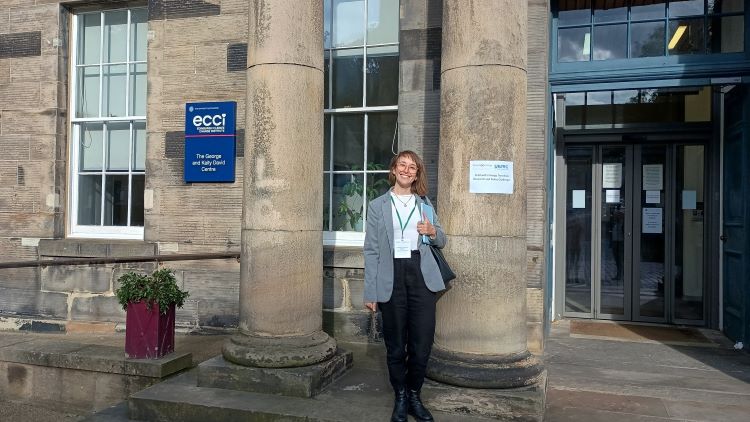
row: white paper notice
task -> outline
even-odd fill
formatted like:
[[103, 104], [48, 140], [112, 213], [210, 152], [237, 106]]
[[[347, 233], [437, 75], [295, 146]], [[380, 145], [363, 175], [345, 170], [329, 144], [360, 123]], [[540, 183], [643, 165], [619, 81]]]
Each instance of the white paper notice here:
[[613, 190], [609, 189], [607, 190], [606, 191], [605, 197], [606, 199], [606, 203], [619, 203], [620, 201], [620, 191], [619, 189], [615, 189]]
[[662, 233], [662, 208], [642, 208], [642, 233], [649, 233], [658, 234]]
[[649, 204], [659, 204], [661, 201], [661, 191], [657, 190], [658, 191], [649, 190], [647, 191], [646, 192], [646, 203]]
[[602, 176], [603, 186], [604, 189], [620, 189], [622, 180], [622, 163], [610, 163], [608, 164], [603, 164], [603, 172]]
[[663, 166], [659, 164], [655, 165], [643, 165], [642, 173], [643, 173], [642, 179], [643, 183], [642, 190], [663, 190]]
[[581, 209], [586, 208], [585, 203], [586, 190], [573, 190], [572, 193], [573, 208], [579, 208]]
[[503, 161], [470, 161], [470, 182], [469, 189], [471, 193], [482, 193], [513, 194], [513, 162]]
[[696, 191], [690, 190], [682, 190], [682, 210], [691, 210], [696, 209]]

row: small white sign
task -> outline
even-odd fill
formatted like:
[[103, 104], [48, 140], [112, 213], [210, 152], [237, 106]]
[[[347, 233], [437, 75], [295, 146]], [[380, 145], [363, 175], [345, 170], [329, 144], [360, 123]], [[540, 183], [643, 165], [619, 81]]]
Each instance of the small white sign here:
[[642, 174], [643, 172], [642, 179], [643, 183], [642, 190], [663, 190], [663, 166], [659, 164], [654, 165], [643, 165]]
[[582, 209], [586, 208], [585, 203], [586, 191], [584, 190], [573, 190], [572, 192], [572, 196], [573, 208], [576, 209]]
[[696, 191], [692, 190], [682, 190], [682, 210], [692, 210], [696, 209]]
[[606, 199], [606, 203], [619, 203], [620, 201], [620, 190], [618, 189], [609, 189], [607, 190], [606, 191], [605, 197]]
[[603, 164], [602, 178], [603, 188], [606, 189], [620, 189], [622, 182], [622, 163], [609, 163], [607, 164]]
[[469, 191], [473, 193], [513, 194], [513, 162], [503, 161], [470, 161], [470, 176]]
[[642, 233], [658, 234], [662, 234], [662, 208], [642, 208]]
[[649, 191], [646, 191], [646, 203], [649, 204], [657, 204], [661, 203], [661, 191], [657, 190], [655, 191], [651, 190], [647, 190]]

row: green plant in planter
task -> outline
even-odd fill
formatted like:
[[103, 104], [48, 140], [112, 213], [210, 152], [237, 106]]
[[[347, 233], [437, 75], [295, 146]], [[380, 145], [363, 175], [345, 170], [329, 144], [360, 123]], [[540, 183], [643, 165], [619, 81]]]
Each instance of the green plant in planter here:
[[185, 300], [190, 294], [186, 291], [181, 290], [177, 284], [173, 270], [166, 268], [154, 271], [151, 275], [138, 274], [134, 272], [129, 272], [123, 275], [118, 280], [121, 286], [114, 292], [121, 306], [126, 310], [128, 303], [136, 303], [144, 300], [149, 310], [152, 302], [158, 303], [159, 309], [161, 314], [166, 314], [171, 304], [175, 304], [180, 309], [183, 305]]
[[[357, 197], [362, 198], [364, 191], [364, 185], [360, 179], [355, 175], [351, 175], [350, 181], [342, 186], [342, 192], [343, 196], [339, 202], [338, 210], [338, 215], [345, 218], [339, 225], [338, 230], [346, 230], [347, 224], [352, 230], [357, 230], [356, 225], [362, 221], [364, 204], [358, 207], [350, 205], [350, 201], [357, 202]], [[388, 180], [379, 178], [368, 186], [366, 195], [368, 203], [380, 195], [388, 189], [390, 185]], [[372, 163], [368, 163], [367, 168], [368, 171], [384, 170], [385, 166], [381, 164]], [[352, 166], [351, 170], [359, 170], [358, 166]], [[368, 174], [368, 177], [374, 177], [376, 174]]]

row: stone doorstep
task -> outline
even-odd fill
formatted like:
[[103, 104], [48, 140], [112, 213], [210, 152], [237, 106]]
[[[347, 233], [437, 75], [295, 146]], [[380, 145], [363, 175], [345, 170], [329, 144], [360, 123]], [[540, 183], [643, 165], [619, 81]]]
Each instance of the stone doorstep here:
[[[353, 368], [320, 394], [312, 398], [297, 397], [200, 386], [198, 380], [201, 369], [195, 369], [148, 388], [131, 396], [129, 402], [129, 417], [134, 420], [154, 420], [187, 422], [211, 420], [235, 421], [258, 420], [311, 421], [325, 421], [338, 422], [387, 420], [391, 413], [393, 396], [386, 375], [382, 369], [357, 365], [358, 354], [355, 355]], [[484, 390], [454, 387], [427, 380], [423, 388], [422, 398], [438, 419], [445, 422], [460, 422], [498, 420], [538, 422], [542, 420], [545, 406], [546, 371], [539, 384], [525, 388], [502, 390]]]
[[120, 347], [80, 343], [50, 339], [32, 339], [32, 340], [15, 343], [0, 348], [0, 361], [21, 364], [76, 370], [90, 372], [101, 372], [120, 375], [136, 376], [160, 379], [190, 367], [192, 363], [192, 353], [172, 353], [159, 359], [128, 359], [125, 355], [124, 348]]

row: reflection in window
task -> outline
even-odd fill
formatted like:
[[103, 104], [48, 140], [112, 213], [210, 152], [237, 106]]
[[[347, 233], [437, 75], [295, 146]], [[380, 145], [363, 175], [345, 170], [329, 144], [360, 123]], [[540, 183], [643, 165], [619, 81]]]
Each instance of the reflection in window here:
[[565, 127], [569, 129], [594, 128], [610, 128], [630, 124], [660, 124], [698, 122], [709, 122], [711, 118], [711, 87], [688, 87], [686, 88], [652, 89], [580, 92], [565, 94]]
[[399, 49], [398, 44], [399, 0], [324, 0], [325, 85], [326, 93], [325, 106], [324, 201], [323, 226], [326, 231], [360, 232], [364, 231], [367, 203], [383, 193], [388, 186], [388, 167], [395, 145], [397, 122]]
[[697, 0], [601, 1], [587, 1], [561, 0], [556, 11], [557, 35], [557, 62], [599, 61], [632, 58], [658, 57], [668, 55], [689, 55], [717, 53], [738, 53], [744, 51], [745, 16], [743, 0]]

